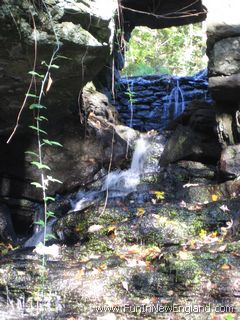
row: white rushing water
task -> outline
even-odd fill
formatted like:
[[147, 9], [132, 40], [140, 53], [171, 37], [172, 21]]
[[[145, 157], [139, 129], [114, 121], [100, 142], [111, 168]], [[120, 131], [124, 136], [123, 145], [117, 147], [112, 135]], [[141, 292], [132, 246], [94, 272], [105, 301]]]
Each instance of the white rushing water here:
[[[183, 92], [179, 83], [179, 78], [177, 77], [174, 78], [175, 81], [175, 85], [171, 92], [169, 96], [168, 109], [171, 105], [173, 101], [174, 105], [174, 119], [176, 118], [184, 111], [185, 107], [185, 103], [184, 96]], [[181, 104], [180, 102], [181, 100]]]
[[105, 190], [123, 193], [127, 194], [128, 193], [135, 190], [137, 185], [140, 183], [140, 177], [143, 172], [149, 149], [149, 144], [147, 140], [143, 138], [137, 140], [130, 168], [124, 171], [118, 170], [109, 173], [105, 179], [102, 188], [103, 192]]
[[[33, 234], [33, 236], [28, 239], [24, 244], [23, 247], [34, 247], [41, 242], [45, 241], [44, 240], [44, 228], [42, 227], [38, 232]], [[52, 235], [52, 227], [55, 222], [56, 222], [56, 218], [53, 218], [47, 222], [46, 230], [46, 234], [48, 235]]]
[[[141, 180], [141, 175], [157, 171], [158, 165], [158, 160], [163, 149], [164, 142], [164, 138], [160, 136], [153, 137], [146, 135], [136, 141], [130, 168], [127, 170], [116, 170], [111, 172], [105, 177], [100, 190], [85, 191], [81, 191], [76, 194], [75, 198], [69, 200], [72, 208], [71, 212], [82, 210], [90, 205], [95, 203], [104, 197], [107, 191], [110, 198], [121, 196], [125, 196], [136, 190]], [[43, 227], [39, 231], [34, 233], [33, 236], [26, 241], [23, 246], [26, 247], [33, 247], [43, 241], [44, 233]], [[52, 227], [56, 220], [55, 218], [47, 222], [47, 227], [46, 234], [52, 234]]]

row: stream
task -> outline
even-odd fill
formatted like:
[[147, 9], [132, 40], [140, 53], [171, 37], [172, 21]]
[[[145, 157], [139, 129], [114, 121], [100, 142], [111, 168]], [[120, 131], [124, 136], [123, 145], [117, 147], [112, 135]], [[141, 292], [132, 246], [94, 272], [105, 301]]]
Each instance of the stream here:
[[[68, 196], [69, 202], [72, 208], [67, 213], [78, 212], [83, 210], [93, 204], [98, 202], [105, 197], [107, 197], [106, 201], [115, 199], [116, 198], [123, 198], [132, 192], [135, 192], [142, 178], [147, 175], [152, 174], [157, 174], [160, 168], [158, 162], [158, 160], [164, 147], [165, 139], [163, 135], [156, 135], [156, 132], [153, 136], [144, 134], [136, 141], [131, 163], [130, 168], [126, 170], [120, 170], [110, 171], [103, 180], [100, 187], [98, 190], [80, 191], [73, 196]], [[44, 229], [39, 227], [34, 230], [34, 234], [23, 244], [23, 247], [36, 247], [41, 242], [43, 242], [44, 233]], [[57, 219], [55, 218], [48, 221], [46, 231], [47, 235], [52, 235], [52, 228]], [[41, 215], [42, 209], [39, 207], [39, 213], [37, 216], [38, 220]], [[59, 233], [59, 238], [62, 238]]]

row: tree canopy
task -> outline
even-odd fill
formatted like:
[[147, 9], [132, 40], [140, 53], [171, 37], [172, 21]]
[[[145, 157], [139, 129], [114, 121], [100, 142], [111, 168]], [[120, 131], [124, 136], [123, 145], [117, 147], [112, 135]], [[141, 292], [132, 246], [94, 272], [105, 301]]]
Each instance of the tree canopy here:
[[145, 27], [139, 27], [134, 29], [126, 50], [126, 63], [122, 73], [129, 76], [138, 75], [163, 73], [177, 75], [191, 75], [206, 67], [207, 61], [205, 50], [206, 43], [204, 28], [202, 23], [198, 23], [179, 27], [174, 27], [156, 30]]

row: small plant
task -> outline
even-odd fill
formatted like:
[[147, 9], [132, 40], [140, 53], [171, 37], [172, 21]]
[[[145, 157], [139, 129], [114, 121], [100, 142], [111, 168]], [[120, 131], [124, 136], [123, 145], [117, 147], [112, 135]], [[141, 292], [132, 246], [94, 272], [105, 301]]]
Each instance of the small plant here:
[[[36, 36], [37, 32], [34, 15], [32, 13], [32, 19], [34, 31], [35, 53], [33, 68], [29, 73], [32, 76], [31, 81], [24, 100], [17, 118], [16, 124], [12, 133], [7, 142], [8, 143], [16, 132], [22, 112], [28, 100], [33, 100], [29, 107], [33, 114], [33, 122], [29, 127], [35, 135], [37, 142], [37, 150], [29, 150], [25, 152], [31, 160], [30, 162], [36, 169], [40, 180], [31, 182], [32, 186], [40, 190], [42, 194], [43, 209], [43, 215], [39, 220], [34, 222], [36, 224], [43, 228], [43, 238], [41, 246], [45, 247], [46, 242], [53, 237], [52, 235], [47, 233], [47, 223], [49, 219], [55, 217], [55, 213], [47, 208], [50, 202], [55, 201], [54, 197], [48, 195], [48, 188], [51, 183], [63, 183], [51, 175], [50, 174], [51, 169], [48, 163], [44, 163], [44, 153], [46, 147], [62, 147], [62, 145], [57, 141], [49, 139], [45, 126], [48, 120], [46, 116], [47, 107], [42, 102], [44, 96], [46, 96], [50, 89], [53, 82], [51, 75], [52, 69], [58, 69], [59, 67], [55, 62], [57, 59], [62, 58], [66, 59], [66, 57], [58, 56], [60, 45], [57, 34], [55, 31], [54, 25], [50, 11], [44, 1], [40, 1], [49, 17], [49, 21], [52, 27], [53, 32], [56, 41], [56, 45], [48, 62], [42, 61], [41, 65], [46, 68], [44, 73], [40, 73], [36, 71], [37, 51], [37, 40]], [[39, 271], [41, 284], [41, 293], [40, 298], [44, 308], [46, 290], [46, 286], [45, 286], [47, 274], [46, 261], [46, 253], [42, 252], [42, 262], [39, 267]]]

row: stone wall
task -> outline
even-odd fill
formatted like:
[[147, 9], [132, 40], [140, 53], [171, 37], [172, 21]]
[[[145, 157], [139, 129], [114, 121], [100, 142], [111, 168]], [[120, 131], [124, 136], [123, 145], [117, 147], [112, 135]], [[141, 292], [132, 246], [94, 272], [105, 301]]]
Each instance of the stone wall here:
[[113, 102], [116, 106], [123, 122], [128, 126], [141, 131], [158, 130], [165, 128], [167, 124], [181, 114], [189, 105], [193, 100], [204, 100], [208, 101], [211, 99], [208, 92], [207, 72], [204, 70], [195, 76], [181, 77], [177, 77], [166, 75], [157, 75], [137, 77], [122, 78], [116, 89], [117, 93], [115, 102]]

